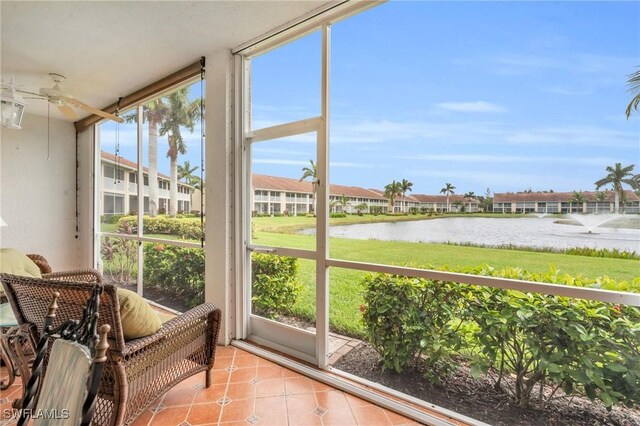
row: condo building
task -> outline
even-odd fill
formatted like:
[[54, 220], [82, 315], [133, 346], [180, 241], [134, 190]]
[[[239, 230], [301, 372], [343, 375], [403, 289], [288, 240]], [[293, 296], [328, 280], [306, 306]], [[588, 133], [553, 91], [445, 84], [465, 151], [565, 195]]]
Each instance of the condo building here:
[[[101, 177], [99, 181], [101, 198], [101, 215], [122, 215], [138, 211], [138, 179], [137, 164], [122, 157], [118, 157], [102, 150], [100, 167]], [[170, 177], [158, 172], [158, 191], [159, 199], [158, 212], [169, 212], [170, 186]], [[188, 212], [192, 210], [192, 194], [195, 188], [179, 181], [177, 200], [178, 212]], [[149, 213], [149, 185], [148, 168], [143, 168], [144, 206], [144, 213]]]
[[[613, 213], [615, 209], [615, 192], [610, 190], [601, 192], [538, 192], [516, 193], [495, 193], [493, 201], [493, 211], [500, 213], [531, 213], [546, 214], [559, 213], [563, 214], [574, 213]], [[619, 202], [619, 213], [636, 214], [640, 213], [640, 197], [632, 191], [624, 190], [624, 196]], [[581, 194], [581, 198], [576, 200], [576, 194]]]

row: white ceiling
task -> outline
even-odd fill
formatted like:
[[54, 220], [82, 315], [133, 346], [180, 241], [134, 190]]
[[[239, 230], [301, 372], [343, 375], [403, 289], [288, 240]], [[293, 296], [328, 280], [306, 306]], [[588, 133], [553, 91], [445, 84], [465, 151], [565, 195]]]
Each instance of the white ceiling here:
[[[282, 1], [250, 1], [244, 0], [224, 1], [11, 1], [2, 0], [0, 4], [1, 26], [1, 75], [4, 80], [14, 75], [16, 85], [25, 90], [37, 92], [40, 87], [51, 87], [53, 83], [47, 73], [55, 72], [67, 77], [62, 86], [64, 91], [93, 106], [103, 108], [117, 101], [117, 97], [124, 96], [196, 61], [202, 56], [222, 48], [231, 49], [324, 5], [328, 0]], [[43, 100], [28, 100], [28, 114], [47, 115], [47, 103]], [[52, 117], [65, 119], [56, 108], [51, 108]], [[81, 118], [89, 114], [79, 112]]]

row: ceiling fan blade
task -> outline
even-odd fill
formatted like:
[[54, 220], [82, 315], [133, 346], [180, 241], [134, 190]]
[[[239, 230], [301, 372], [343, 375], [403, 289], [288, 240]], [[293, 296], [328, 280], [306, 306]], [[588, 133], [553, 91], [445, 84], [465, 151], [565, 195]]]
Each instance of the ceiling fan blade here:
[[44, 99], [47, 97], [43, 95], [38, 93], [27, 91], [19, 89], [15, 89], [16, 92], [30, 95], [37, 96], [39, 100], [40, 99]]
[[117, 116], [100, 110], [96, 108], [90, 106], [82, 102], [77, 99], [70, 96], [60, 96], [60, 98], [69, 103], [88, 112], [120, 123], [124, 123], [124, 119]]
[[64, 114], [66, 118], [73, 119], [75, 119], [74, 120], [79, 118], [78, 114], [68, 105], [66, 104], [60, 104], [62, 105], [58, 105], [58, 109]]

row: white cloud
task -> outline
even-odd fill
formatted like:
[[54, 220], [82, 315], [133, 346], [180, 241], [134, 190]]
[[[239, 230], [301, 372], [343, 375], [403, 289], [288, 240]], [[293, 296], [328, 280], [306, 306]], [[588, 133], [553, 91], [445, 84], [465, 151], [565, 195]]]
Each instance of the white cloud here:
[[450, 111], [458, 112], [475, 113], [484, 113], [505, 112], [506, 110], [505, 108], [499, 105], [492, 103], [484, 101], [474, 101], [472, 102], [450, 102], [440, 103], [436, 105], [438, 108]]

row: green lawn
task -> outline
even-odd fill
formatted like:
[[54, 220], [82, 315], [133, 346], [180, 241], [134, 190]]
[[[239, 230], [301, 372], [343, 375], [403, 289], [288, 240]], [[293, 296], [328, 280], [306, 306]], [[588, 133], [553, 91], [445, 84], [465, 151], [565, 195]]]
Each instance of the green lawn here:
[[[547, 272], [552, 265], [564, 273], [592, 278], [596, 278], [605, 275], [617, 281], [629, 281], [640, 276], [640, 261], [537, 252], [509, 249], [502, 249], [439, 244], [330, 238], [330, 257], [336, 259], [395, 265], [442, 268], [447, 267], [454, 269], [479, 266], [486, 263], [495, 268], [518, 267], [530, 272]], [[330, 323], [332, 330], [346, 334], [361, 335], [359, 306], [362, 302], [360, 283], [364, 272], [338, 268], [330, 268]], [[311, 217], [253, 217], [254, 228], [253, 243], [261, 245], [307, 249], [314, 250], [316, 236], [295, 234], [297, 230], [314, 227], [317, 219]], [[313, 261], [300, 259], [300, 279], [303, 286], [302, 294], [293, 309], [294, 314], [311, 320], [315, 319], [315, 265]], [[430, 219], [423, 215], [396, 216], [350, 215], [345, 218], [331, 218], [331, 225]], [[523, 215], [462, 214], [445, 216], [517, 218]], [[115, 225], [102, 224], [102, 231], [115, 233]], [[177, 238], [169, 235], [145, 235], [149, 237], [172, 239]]]
[[[512, 250], [436, 244], [330, 238], [330, 257], [342, 260], [363, 261], [383, 264], [441, 268], [447, 266], [453, 268], [474, 267], [484, 264], [488, 264], [498, 269], [509, 267], [518, 267], [531, 272], [547, 272], [552, 265], [565, 273], [593, 278], [605, 275], [618, 281], [625, 280], [629, 281], [640, 275], [640, 261]], [[359, 320], [358, 308], [362, 301], [359, 284], [364, 272], [338, 268], [330, 268], [330, 323], [333, 331], [353, 335], [361, 335], [362, 329]], [[300, 260], [300, 278], [303, 285], [303, 291], [293, 310], [295, 314], [308, 319], [315, 319], [315, 266], [312, 261]], [[280, 247], [311, 249], [315, 246], [315, 237], [311, 236], [265, 232], [256, 232], [254, 240], [256, 244]]]

